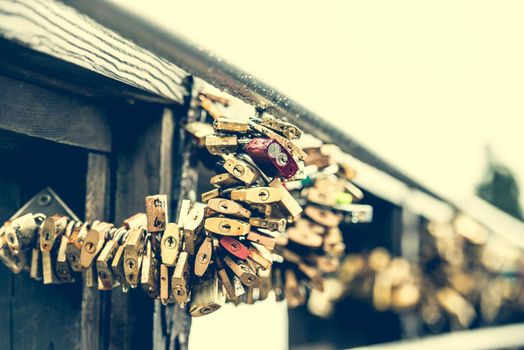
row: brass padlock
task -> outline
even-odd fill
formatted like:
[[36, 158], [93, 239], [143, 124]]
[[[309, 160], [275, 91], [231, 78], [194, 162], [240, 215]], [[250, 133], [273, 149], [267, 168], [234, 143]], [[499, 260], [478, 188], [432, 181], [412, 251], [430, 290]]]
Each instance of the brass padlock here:
[[261, 117], [260, 123], [264, 126], [278, 132], [282, 134], [286, 137], [291, 140], [300, 138], [303, 132], [299, 128], [294, 125], [275, 118], [266, 114]]
[[160, 266], [159, 272], [160, 278], [160, 300], [163, 305], [166, 305], [174, 302], [174, 297], [171, 290], [169, 280], [169, 267], [162, 263]]
[[193, 288], [192, 296], [189, 311], [193, 317], [197, 317], [209, 314], [219, 309], [225, 301], [225, 297], [223, 293], [222, 288], [216, 275], [213, 278], [202, 281]]
[[12, 220], [7, 221], [4, 225], [5, 229], [5, 233], [7, 240], [7, 244], [9, 248], [14, 255], [18, 255], [23, 250], [30, 248], [34, 240], [35, 233], [45, 218], [43, 215], [37, 216], [30, 213], [27, 214]]
[[334, 213], [330, 210], [323, 209], [313, 206], [309, 205], [304, 209], [304, 213], [310, 218], [317, 223], [324, 226], [329, 227], [335, 227], [339, 226], [340, 222], [341, 222], [342, 218], [341, 216]]
[[172, 276], [172, 281], [171, 285], [173, 294], [176, 301], [182, 306], [186, 304], [188, 296], [189, 280], [189, 257], [188, 253], [184, 251], [180, 253], [178, 260], [175, 266], [175, 269]]
[[111, 266], [111, 264], [118, 249], [120, 247], [119, 242], [122, 236], [127, 233], [126, 227], [122, 227], [118, 229], [119, 230], [114, 229], [113, 236], [109, 241], [107, 241], [98, 257], [97, 256], [96, 264], [97, 272], [99, 281], [101, 282], [102, 290], [111, 290], [119, 284], [113, 273]]
[[168, 207], [167, 195], [161, 195], [157, 195], [147, 196], [145, 200], [147, 220], [147, 231], [151, 233], [156, 233], [164, 231], [166, 225], [168, 221]]
[[208, 231], [217, 234], [228, 236], [240, 236], [249, 233], [251, 227], [248, 223], [238, 220], [229, 218], [221, 217], [211, 217], [205, 219], [204, 228]]
[[225, 188], [234, 186], [242, 184], [242, 182], [231, 174], [227, 172], [225, 173], [218, 174], [210, 178], [210, 183], [215, 186], [219, 188]]
[[111, 265], [111, 270], [115, 279], [121, 286], [123, 292], [127, 292], [130, 286], [126, 279], [124, 268], [124, 263], [125, 241], [129, 232], [128, 230], [122, 238], [112, 260]]
[[56, 274], [62, 283], [71, 283], [75, 281], [67, 259], [67, 245], [72, 231], [75, 224], [75, 221], [70, 221], [66, 228], [65, 234], [58, 239], [60, 242], [57, 255], [56, 264]]
[[217, 188], [214, 189], [203, 193], [202, 194], [201, 196], [202, 202], [206, 203], [211, 199], [219, 197], [221, 193], [219, 189]]
[[245, 208], [238, 203], [231, 200], [226, 199], [222, 198], [214, 198], [209, 200], [207, 204], [209, 208], [210, 208], [216, 212], [227, 215], [230, 215], [242, 218], [251, 218], [251, 211]]
[[69, 220], [68, 217], [59, 215], [54, 215], [46, 218], [40, 228], [40, 248], [42, 252], [50, 252], [54, 245], [55, 240], [64, 233], [67, 224]]
[[235, 177], [248, 185], [250, 185], [257, 181], [260, 176], [259, 172], [246, 162], [233, 156], [223, 154], [221, 155], [225, 162], [223, 167], [226, 171]]
[[46, 284], [61, 284], [60, 279], [56, 276], [54, 267], [53, 266], [53, 261], [52, 252], [44, 251], [42, 251], [42, 263], [43, 279], [43, 283]]
[[68, 241], [66, 249], [66, 256], [69, 263], [71, 269], [76, 272], [82, 272], [82, 267], [80, 264], [81, 247], [82, 249], [84, 239], [88, 232], [90, 227], [88, 223], [77, 222], [73, 228], [71, 233], [68, 238]]
[[230, 299], [234, 299], [236, 296], [234, 287], [230, 278], [226, 270], [223, 265], [222, 261], [218, 256], [214, 258], [217, 265], [217, 267], [218, 275], [221, 280], [224, 287], [229, 298]]
[[264, 255], [259, 249], [253, 246], [248, 247], [249, 253], [249, 259], [251, 259], [252, 260], [264, 270], [266, 270], [270, 269], [272, 265], [272, 261], [266, 257]]
[[105, 222], [100, 222], [90, 228], [84, 240], [80, 255], [80, 265], [84, 268], [88, 268], [92, 266], [96, 258], [101, 251], [108, 237], [109, 233], [113, 226], [112, 224]]
[[250, 267], [240, 261], [234, 261], [231, 257], [227, 256], [223, 258], [224, 262], [231, 270], [240, 280], [244, 285], [248, 287], [252, 286], [256, 286], [259, 284], [260, 280], [253, 270], [252, 272]]
[[174, 223], [168, 223], [162, 237], [161, 242], [160, 250], [161, 254], [162, 263], [167, 266], [174, 266], [179, 253], [182, 239], [181, 231], [178, 225]]
[[264, 235], [260, 233], [252, 231], [251, 231], [247, 234], [246, 239], [252, 242], [262, 245], [268, 249], [273, 250], [275, 246], [276, 240], [275, 238], [270, 236]]
[[302, 208], [288, 191], [282, 184], [281, 180], [275, 177], [269, 184], [270, 187], [275, 188], [280, 190], [282, 198], [279, 202], [289, 214], [291, 217], [296, 218], [302, 213]]
[[235, 190], [231, 191], [231, 200], [237, 200], [249, 203], [262, 204], [273, 203], [281, 201], [282, 197], [282, 192], [279, 188], [265, 187], [255, 187], [251, 188], [247, 188]]
[[152, 248], [152, 244], [151, 239], [155, 239], [151, 237], [147, 241], [146, 246], [146, 250], [142, 260], [141, 275], [140, 281], [143, 289], [150, 298], [156, 299], [159, 295], [159, 264], [154, 252]]
[[126, 219], [125, 219], [122, 226], [127, 230], [130, 230], [134, 228], [143, 227], [145, 228], [147, 225], [147, 215], [144, 213], [138, 213]]
[[213, 239], [208, 235], [201, 244], [196, 254], [194, 265], [194, 274], [197, 276], [203, 276], [208, 268], [211, 261], [212, 254], [213, 248]]
[[185, 249], [190, 255], [194, 255], [195, 251], [195, 239], [197, 235], [201, 229], [204, 221], [205, 208], [201, 205], [195, 204], [186, 217], [183, 226], [184, 239], [185, 245]]
[[213, 125], [214, 129], [218, 132], [237, 133], [246, 133], [248, 130], [248, 125], [247, 121], [235, 120], [227, 118], [222, 117], [214, 120]]
[[125, 244], [124, 255], [124, 271], [126, 279], [131, 288], [136, 288], [138, 284], [140, 275], [140, 270], [142, 262], [142, 258], [144, 253], [146, 232], [144, 228], [141, 227], [132, 229], [129, 233]]
[[207, 136], [214, 134], [214, 129], [212, 125], [207, 123], [199, 122], [192, 122], [187, 124], [185, 128], [187, 132], [188, 132], [194, 137], [197, 142], [198, 146], [205, 146], [205, 141]]
[[238, 146], [238, 140], [236, 135], [229, 136], [225, 136], [213, 134], [206, 137], [205, 145], [209, 153], [216, 155], [227, 154], [232, 153], [236, 153]]
[[270, 231], [277, 231], [282, 233], [285, 232], [286, 226], [286, 219], [282, 218], [281, 219], [271, 218], [261, 219], [263, 218], [253, 218], [253, 217], [249, 219], [249, 223], [252, 227], [256, 227], [269, 230]]

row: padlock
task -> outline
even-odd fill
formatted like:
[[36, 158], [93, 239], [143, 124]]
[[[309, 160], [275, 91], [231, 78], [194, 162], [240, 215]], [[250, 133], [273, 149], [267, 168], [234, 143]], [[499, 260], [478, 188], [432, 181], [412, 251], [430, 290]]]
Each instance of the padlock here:
[[260, 173], [254, 168], [246, 162], [235, 157], [231, 155], [221, 155], [225, 162], [223, 168], [229, 173], [249, 186], [259, 179]]
[[225, 188], [234, 186], [242, 184], [243, 182], [238, 179], [231, 174], [227, 172], [225, 173], [218, 174], [210, 178], [210, 183], [215, 186], [219, 188]]
[[179, 255], [172, 277], [171, 283], [173, 295], [177, 303], [178, 303], [182, 306], [186, 304], [188, 298], [189, 278], [189, 256], [187, 252], [183, 251]]
[[282, 218], [281, 219], [271, 218], [261, 219], [263, 218], [255, 218], [253, 217], [249, 219], [249, 223], [252, 227], [256, 227], [269, 230], [270, 231], [277, 231], [282, 233], [285, 232], [286, 226], [286, 219]]
[[307, 160], [307, 154], [299, 147], [292, 141], [280, 135], [268, 128], [258, 124], [254, 123], [249, 123], [252, 128], [266, 136], [271, 139], [275, 140], [287, 150], [292, 156], [297, 158], [302, 161]]
[[147, 225], [147, 215], [144, 213], [138, 213], [124, 220], [122, 225], [126, 230], [130, 230], [134, 228], [143, 227], [145, 228]]
[[213, 250], [213, 239], [208, 235], [203, 241], [200, 246], [196, 254], [194, 265], [194, 274], [199, 277], [204, 275], [210, 264]]
[[214, 198], [209, 200], [207, 204], [209, 208], [216, 212], [227, 215], [230, 215], [238, 217], [247, 219], [251, 217], [251, 211], [245, 208], [238, 203], [231, 200], [226, 199], [222, 198]]
[[86, 235], [90, 228], [89, 224], [85, 223], [77, 222], [73, 228], [72, 232], [68, 239], [68, 243], [66, 249], [66, 256], [69, 263], [71, 269], [75, 272], [82, 272], [82, 267], [80, 264], [80, 257], [82, 245]]
[[289, 240], [301, 245], [312, 248], [318, 248], [322, 246], [323, 242], [323, 237], [311, 230], [310, 227], [304, 226], [299, 226], [295, 225], [287, 230]]
[[206, 137], [205, 141], [205, 145], [210, 154], [216, 155], [236, 153], [238, 146], [238, 141], [237, 136], [234, 135], [226, 136], [214, 134]]
[[218, 277], [215, 274], [212, 278], [202, 281], [193, 288], [191, 302], [190, 301], [189, 312], [193, 317], [197, 317], [209, 314], [219, 309], [225, 301], [225, 297], [222, 290], [222, 286], [220, 285]]
[[162, 236], [160, 248], [162, 263], [167, 266], [174, 266], [176, 261], [178, 257], [182, 240], [182, 236], [181, 231], [178, 225], [174, 223], [168, 223], [164, 232]]
[[270, 187], [277, 189], [281, 192], [282, 197], [279, 203], [288, 212], [291, 217], [296, 218], [302, 213], [302, 208], [288, 191], [282, 184], [282, 181], [278, 178], [274, 178], [269, 184]]
[[183, 224], [183, 231], [184, 235], [185, 249], [190, 255], [194, 255], [195, 251], [195, 240], [196, 236], [202, 228], [204, 221], [204, 217], [205, 211], [204, 206], [197, 204], [196, 203], [187, 215]]
[[58, 238], [59, 242], [56, 263], [55, 268], [56, 274], [62, 283], [71, 283], [75, 281], [67, 259], [66, 251], [68, 242], [75, 223], [74, 221], [70, 221], [66, 228], [65, 234]]
[[84, 268], [88, 268], [92, 266], [96, 259], [96, 258], [101, 251], [105, 243], [109, 233], [113, 226], [112, 224], [105, 222], [100, 222], [90, 228], [84, 240], [80, 255], [80, 265]]
[[266, 114], [260, 119], [260, 123], [264, 126], [282, 134], [287, 138], [291, 140], [301, 138], [302, 132], [299, 128], [294, 125], [275, 118]]
[[192, 122], [187, 124], [185, 128], [187, 132], [189, 132], [194, 138], [199, 146], [205, 146], [206, 142], [206, 137], [210, 135], [214, 134], [214, 130], [213, 126], [207, 123], [199, 122]]
[[172, 294], [172, 291], [170, 287], [169, 271], [169, 267], [162, 263], [159, 268], [160, 286], [159, 297], [162, 304], [166, 305], [174, 302], [174, 298]]
[[330, 191], [326, 191], [325, 189], [309, 188], [307, 191], [307, 200], [318, 205], [329, 207], [333, 207], [336, 205], [337, 193]]
[[345, 245], [343, 241], [342, 233], [338, 227], [334, 227], [329, 229], [327, 234], [324, 237], [323, 245], [323, 249], [329, 254], [336, 256], [340, 256], [344, 254], [345, 249]]
[[275, 140], [263, 138], [254, 138], [245, 147], [245, 151], [262, 170], [267, 176], [274, 177], [278, 175], [282, 176], [287, 179], [292, 178], [300, 168], [289, 152]]
[[123, 292], [127, 292], [130, 286], [126, 279], [124, 268], [124, 261], [125, 241], [125, 237], [123, 242], [122, 240], [115, 253], [111, 263], [111, 270], [115, 279], [121, 286]]
[[42, 257], [40, 249], [37, 247], [31, 249], [31, 256], [30, 273], [30, 277], [38, 281], [42, 280], [43, 276], [42, 265]]
[[111, 266], [111, 264], [118, 249], [120, 247], [119, 242], [122, 236], [127, 233], [126, 227], [122, 227], [117, 230], [115, 229], [110, 240], [107, 241], [98, 257], [96, 261], [97, 274], [103, 288], [102, 290], [111, 290], [119, 284], [113, 273]]
[[159, 295], [159, 264], [152, 247], [152, 237], [148, 237], [146, 245], [146, 250], [142, 260], [140, 280], [141, 285], [143, 289], [150, 298], [156, 299]]
[[257, 243], [264, 246], [265, 247], [270, 250], [273, 250], [275, 246], [276, 240], [275, 238], [270, 236], [264, 235], [258, 232], [251, 231], [247, 234], [246, 239], [252, 242]]
[[64, 233], [67, 224], [69, 220], [67, 216], [54, 215], [46, 218], [40, 228], [40, 248], [42, 252], [50, 252], [54, 245], [55, 240]]
[[248, 130], [248, 125], [247, 121], [235, 120], [223, 117], [214, 120], [213, 125], [214, 129], [218, 132], [235, 133], [246, 133]]
[[271, 281], [274, 293], [275, 293], [275, 299], [277, 302], [282, 301], [286, 298], [286, 293], [284, 285], [284, 277], [280, 268], [272, 268], [272, 273], [271, 277], [272, 277]]
[[277, 188], [267, 187], [254, 187], [252, 188], [245, 188], [231, 191], [231, 199], [245, 202], [251, 204], [251, 203], [258, 204], [264, 204], [273, 203], [281, 201], [282, 197], [282, 190]]
[[136, 288], [138, 284], [140, 276], [140, 271], [145, 245], [145, 238], [146, 232], [144, 228], [140, 227], [138, 228], [130, 229], [125, 245], [124, 254], [124, 271], [126, 279], [131, 288]]
[[219, 197], [221, 193], [219, 189], [217, 188], [214, 189], [203, 193], [202, 194], [201, 196], [202, 202], [206, 203], [211, 199]]
[[222, 117], [222, 113], [218, 107], [214, 104], [212, 100], [209, 99], [203, 95], [199, 95], [198, 97], [200, 101], [200, 106], [207, 112], [210, 117], [216, 120], [217, 119], [221, 117]]
[[221, 237], [219, 241], [221, 246], [228, 252], [239, 259], [246, 260], [249, 255], [249, 251], [247, 247], [242, 244], [241, 242], [236, 239], [232, 237], [224, 236], [225, 237]]
[[311, 219], [317, 223], [324, 226], [329, 227], [335, 227], [339, 226], [340, 222], [341, 222], [342, 218], [341, 216], [336, 214], [329, 210], [323, 209], [313, 206], [309, 205], [304, 209], [304, 213]]
[[248, 247], [249, 255], [249, 259], [253, 260], [253, 261], [263, 269], [266, 270], [270, 269], [272, 265], [272, 261], [264, 256], [260, 251], [260, 250], [253, 246]]
[[249, 233], [251, 227], [249, 223], [234, 219], [222, 217], [211, 217], [205, 219], [204, 229], [208, 231], [217, 234], [227, 236], [240, 236]]
[[294, 271], [290, 269], [285, 269], [285, 292], [287, 300], [288, 306], [290, 308], [295, 308], [301, 305], [305, 302], [305, 297], [304, 293], [301, 289], [301, 287], [298, 282], [298, 280]]
[[255, 286], [259, 284], [260, 280], [253, 270], [247, 265], [238, 260], [233, 260], [230, 256], [225, 256], [223, 260], [224, 262], [246, 287]]
[[274, 205], [272, 204], [260, 204], [250, 203], [250, 208], [251, 210], [255, 210], [261, 215], [264, 217], [270, 217], [272, 214], [274, 210]]
[[12, 220], [7, 221], [4, 225], [7, 242], [8, 247], [14, 255], [18, 255], [23, 250], [30, 248], [33, 242], [35, 235], [35, 233], [42, 222], [45, 218], [45, 216], [41, 215], [37, 217], [30, 213], [27, 214]]
[[230, 102], [230, 100], [226, 97], [212, 93], [208, 91], [201, 91], [200, 90], [199, 95], [202, 95], [213, 102], [219, 103], [220, 104], [226, 107], [229, 106]]
[[230, 278], [226, 270], [223, 265], [222, 261], [218, 256], [214, 258], [217, 265], [217, 273], [226, 291], [227, 295], [230, 299], [234, 299], [236, 296], [234, 287]]
[[168, 221], [167, 195], [162, 195], [158, 194], [160, 195], [147, 196], [145, 200], [146, 211], [147, 219], [147, 231], [151, 233], [156, 233], [164, 231], [166, 225]]
[[[56, 276], [55, 271], [53, 264], [53, 260], [52, 252], [50, 251], [42, 251], [42, 263], [43, 279], [43, 283], [46, 284], [61, 284], [60, 279]], [[56, 251], [56, 248], [53, 250]]]

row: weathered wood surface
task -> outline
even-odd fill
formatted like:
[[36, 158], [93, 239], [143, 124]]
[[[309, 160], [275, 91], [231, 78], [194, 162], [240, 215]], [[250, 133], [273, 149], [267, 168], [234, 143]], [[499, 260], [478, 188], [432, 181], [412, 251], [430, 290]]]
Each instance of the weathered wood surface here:
[[100, 105], [96, 105], [90, 100], [41, 88], [22, 81], [0, 76], [0, 128], [1, 129], [65, 144], [108, 153], [111, 149], [111, 132], [108, 117], [107, 109]]
[[[62, 285], [45, 285], [30, 279], [26, 271], [15, 276], [0, 263], [0, 325], [0, 349], [79, 349], [81, 291], [80, 281], [74, 284]], [[0, 171], [0, 219], [2, 223], [7, 219], [24, 203], [45, 186], [51, 186], [76, 213], [82, 213], [84, 208], [85, 154], [76, 149], [41, 142], [33, 139], [32, 145], [28, 142], [18, 146], [15, 153], [8, 150], [0, 151], [0, 161], [3, 165]], [[70, 167], [68, 172], [54, 171], [47, 163], [50, 159], [59, 160]], [[0, 134], [0, 144], [4, 140]]]
[[[145, 196], [158, 193], [171, 193], [171, 173], [173, 117], [170, 111], [158, 106], [138, 104], [118, 113], [113, 120], [115, 124], [114, 147], [114, 158], [116, 163], [115, 186], [115, 221], [118, 225], [127, 217], [144, 210], [144, 200]], [[154, 317], [154, 302], [141, 290], [131, 290], [126, 295], [119, 290], [114, 290], [112, 294], [112, 309], [110, 323], [111, 331], [109, 349], [148, 349], [153, 347]], [[124, 118], [131, 121], [124, 128], [118, 127]]]
[[[107, 293], [104, 294], [95, 287], [88, 287], [84, 285], [82, 293], [82, 310], [80, 340], [81, 348], [86, 350], [91, 349], [106, 349], [105, 345], [107, 341], [109, 324], [105, 321], [105, 315], [109, 312], [107, 309], [109, 302]], [[89, 153], [87, 163], [87, 169], [85, 205], [85, 221], [102, 220], [109, 220], [109, 201], [110, 169], [109, 160], [106, 155]]]
[[187, 74], [176, 66], [143, 49], [64, 4], [53, 0], [0, 0], [0, 37], [15, 42], [39, 52], [59, 59], [155, 95], [160, 96], [169, 101], [181, 103], [186, 92], [182, 83]]

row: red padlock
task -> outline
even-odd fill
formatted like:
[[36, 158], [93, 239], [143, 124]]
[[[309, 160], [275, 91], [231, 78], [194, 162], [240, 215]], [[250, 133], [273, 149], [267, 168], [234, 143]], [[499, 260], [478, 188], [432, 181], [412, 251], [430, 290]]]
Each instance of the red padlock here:
[[228, 251], [231, 254], [238, 258], [245, 260], [250, 255], [249, 251], [246, 246], [244, 246], [241, 242], [236, 239], [235, 239], [231, 237], [225, 236], [220, 239], [220, 243], [224, 249]]
[[300, 168], [292, 156], [280, 143], [273, 139], [261, 138], [252, 139], [246, 146], [245, 150], [257, 165], [269, 176], [273, 177], [279, 173], [284, 177], [288, 179], [294, 176]]

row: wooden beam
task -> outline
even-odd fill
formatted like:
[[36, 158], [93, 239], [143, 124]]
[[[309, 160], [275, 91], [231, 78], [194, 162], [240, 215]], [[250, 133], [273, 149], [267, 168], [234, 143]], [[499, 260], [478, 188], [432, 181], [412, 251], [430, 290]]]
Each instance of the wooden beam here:
[[[172, 113], [161, 106], [141, 104], [128, 109], [120, 111], [114, 121], [117, 126], [120, 122], [118, 118], [124, 118], [128, 121], [125, 129], [115, 127], [114, 148], [116, 164], [115, 179], [115, 224], [119, 224], [126, 218], [138, 212], [143, 212], [145, 196], [159, 192], [169, 194], [171, 190], [171, 168], [173, 133], [174, 122]], [[158, 319], [158, 315], [153, 313], [155, 309], [154, 302], [141, 290], [130, 290], [126, 295], [116, 288], [112, 294], [111, 333], [109, 349], [149, 349], [153, 347], [154, 319]]]
[[62, 3], [52, 0], [20, 0], [15, 2], [7, 0], [0, 0], [0, 37], [17, 43], [36, 51], [59, 59], [110, 78], [149, 93], [162, 97], [169, 101], [181, 103], [186, 92], [182, 84], [187, 74], [176, 66], [141, 48]]
[[0, 125], [0, 129], [65, 144], [102, 152], [111, 152], [111, 134], [107, 110], [103, 107], [93, 104], [93, 101], [45, 89], [17, 80], [0, 76]]
[[[86, 350], [91, 349], [97, 350], [106, 348], [105, 343], [107, 338], [109, 325], [104, 322], [106, 310], [109, 300], [107, 294], [103, 295], [98, 290], [96, 286], [92, 287], [88, 287], [84, 285], [82, 295], [82, 310], [80, 334], [80, 340], [81, 348]], [[88, 156], [87, 165], [85, 221], [101, 220], [109, 220], [109, 193], [110, 173], [109, 160], [106, 155], [90, 153]]]

